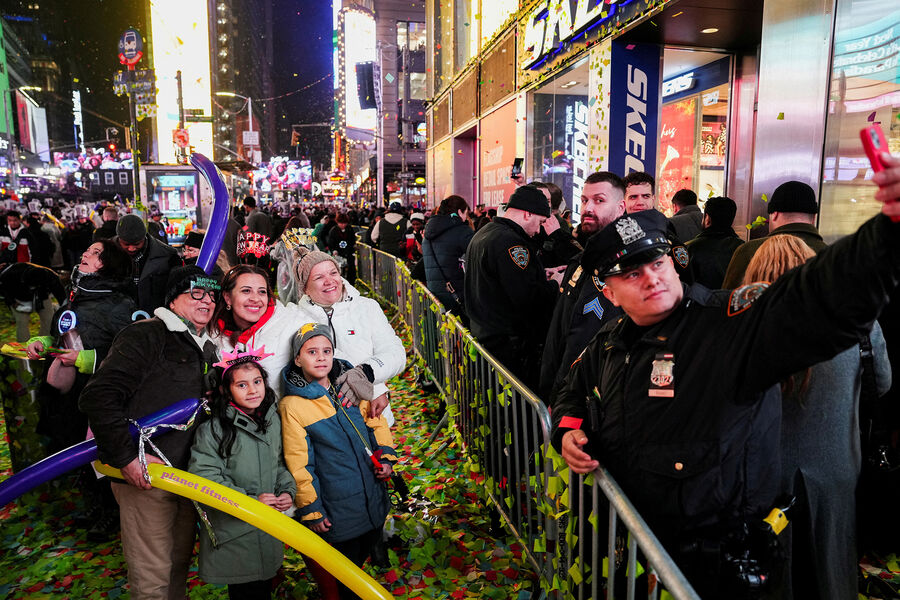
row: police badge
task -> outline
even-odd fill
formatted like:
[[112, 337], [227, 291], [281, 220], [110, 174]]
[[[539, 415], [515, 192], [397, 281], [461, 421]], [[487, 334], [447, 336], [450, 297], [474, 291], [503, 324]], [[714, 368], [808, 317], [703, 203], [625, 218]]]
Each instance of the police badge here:
[[687, 268], [689, 261], [689, 256], [688, 252], [685, 247], [680, 245], [672, 248], [673, 256], [678, 265], [682, 268]]
[[648, 393], [650, 397], [674, 397], [674, 354], [670, 353], [658, 353], [652, 364], [650, 379], [651, 384]]
[[616, 229], [624, 245], [628, 245], [647, 236], [636, 220], [630, 217], [627, 217], [616, 221]]
[[528, 249], [520, 245], [509, 248], [508, 253], [515, 264], [522, 269], [526, 269], [530, 261], [530, 255]]

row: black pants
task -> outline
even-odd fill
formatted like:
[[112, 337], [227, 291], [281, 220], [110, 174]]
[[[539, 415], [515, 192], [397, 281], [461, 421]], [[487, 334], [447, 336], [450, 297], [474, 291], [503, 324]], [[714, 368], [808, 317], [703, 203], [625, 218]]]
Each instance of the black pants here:
[[269, 600], [272, 596], [272, 579], [268, 579], [235, 584], [229, 584], [227, 587], [230, 600]]
[[[334, 542], [331, 545], [356, 565], [361, 567], [371, 554], [372, 549], [382, 534], [382, 528], [372, 530], [352, 539], [340, 542]], [[359, 597], [340, 582], [338, 580], [338, 587], [341, 600], [355, 600]]]

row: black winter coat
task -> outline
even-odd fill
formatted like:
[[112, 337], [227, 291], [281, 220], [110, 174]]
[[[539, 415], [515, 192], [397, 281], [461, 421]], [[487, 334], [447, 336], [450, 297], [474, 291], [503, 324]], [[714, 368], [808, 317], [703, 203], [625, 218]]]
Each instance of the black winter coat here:
[[[138, 456], [138, 448], [129, 431], [128, 419], [138, 419], [163, 409], [180, 400], [202, 397], [206, 390], [205, 377], [216, 357], [216, 347], [207, 336], [202, 351], [178, 316], [165, 309], [165, 319], [158, 317], [133, 323], [124, 329], [116, 338], [108, 354], [80, 395], [79, 407], [88, 417], [97, 442], [100, 460], [117, 468], [124, 467]], [[154, 439], [155, 443], [176, 468], [185, 469], [188, 463], [194, 427], [186, 431], [170, 431]]]
[[559, 448], [563, 434], [577, 424], [560, 425], [564, 417], [578, 418], [589, 439], [589, 451], [608, 468], [654, 532], [670, 550], [706, 529], [715, 528], [720, 534], [745, 522], [757, 523], [771, 507], [779, 490], [781, 403], [776, 384], [788, 376], [831, 357], [854, 344], [867, 333], [900, 281], [900, 226], [880, 214], [802, 266], [789, 272], [770, 285], [757, 283], [730, 291], [711, 291], [701, 285], [688, 286], [680, 306], [662, 322], [640, 329], [627, 316], [603, 329], [591, 343], [568, 376], [552, 412], [554, 445]]
[[425, 274], [428, 289], [437, 297], [446, 308], [453, 310], [458, 307], [446, 287], [447, 281], [451, 283], [460, 299], [464, 301], [464, 273], [460, 263], [474, 234], [467, 221], [461, 220], [457, 214], [448, 215], [436, 214], [427, 221], [424, 231], [424, 238], [422, 243]]
[[77, 336], [81, 340], [82, 348], [86, 350], [92, 349], [96, 351], [95, 365], [99, 365], [108, 352], [116, 335], [133, 321], [133, 315], [136, 309], [133, 297], [133, 283], [128, 279], [120, 281], [108, 279], [95, 274], [85, 274], [80, 277], [71, 289], [66, 300], [60, 307], [53, 317], [51, 333], [57, 340], [60, 336], [59, 320], [64, 311], [70, 310], [76, 314], [76, 326], [65, 334], [70, 338]]
[[690, 256], [691, 266], [696, 283], [699, 283], [711, 289], [722, 289], [725, 274], [734, 252], [744, 243], [730, 227], [723, 230], [705, 229], [696, 237], [685, 244]]
[[169, 273], [171, 269], [184, 265], [182, 260], [175, 249], [152, 237], [148, 233], [145, 237], [147, 245], [144, 250], [144, 255], [136, 260], [137, 266], [140, 270], [137, 279], [137, 307], [151, 315], [157, 307], [163, 306]]

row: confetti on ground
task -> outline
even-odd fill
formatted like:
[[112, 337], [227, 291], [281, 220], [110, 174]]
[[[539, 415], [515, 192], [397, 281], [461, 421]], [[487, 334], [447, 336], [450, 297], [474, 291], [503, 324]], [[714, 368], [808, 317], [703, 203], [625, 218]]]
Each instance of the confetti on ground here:
[[[417, 385], [413, 366], [390, 382], [392, 409], [397, 420], [394, 429], [395, 443], [402, 458], [398, 470], [409, 486], [411, 504], [394, 508], [385, 528], [395, 536], [388, 541], [388, 565], [382, 568], [368, 564], [364, 567], [399, 600], [438, 598], [528, 598], [538, 586], [535, 573], [513, 538], [491, 533], [489, 519], [458, 450], [453, 446], [436, 453], [449, 434], [443, 432], [429, 449], [424, 447], [440, 417], [440, 397], [425, 393]], [[127, 597], [127, 573], [118, 537], [102, 543], [86, 541], [88, 507], [78, 488], [78, 476], [71, 473], [43, 486], [0, 509], [0, 597], [12, 599], [47, 597], [90, 599]], [[311, 600], [320, 598], [299, 554], [288, 547], [274, 597]], [[197, 576], [195, 560], [189, 576], [190, 599], [226, 599], [225, 587], [204, 584]], [[0, 481], [11, 475], [10, 441], [6, 429], [10, 416], [5, 407], [0, 419]], [[30, 385], [16, 381], [13, 358], [0, 361], [0, 386], [5, 400], [12, 385]], [[14, 330], [9, 313], [0, 313], [0, 339], [13, 339]], [[410, 337], [401, 329], [406, 345]], [[26, 424], [37, 415], [26, 415]]]

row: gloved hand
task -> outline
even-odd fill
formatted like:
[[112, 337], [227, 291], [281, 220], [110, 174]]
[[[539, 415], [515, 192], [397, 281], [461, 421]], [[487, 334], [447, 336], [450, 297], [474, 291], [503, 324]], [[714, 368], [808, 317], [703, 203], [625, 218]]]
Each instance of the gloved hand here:
[[344, 407], [358, 406], [361, 400], [371, 400], [374, 394], [373, 381], [371, 374], [371, 368], [364, 364], [356, 367], [344, 373], [335, 380], [335, 384], [338, 389], [338, 399]]

